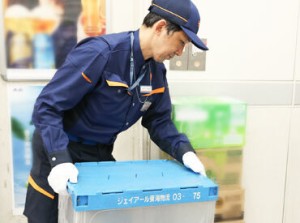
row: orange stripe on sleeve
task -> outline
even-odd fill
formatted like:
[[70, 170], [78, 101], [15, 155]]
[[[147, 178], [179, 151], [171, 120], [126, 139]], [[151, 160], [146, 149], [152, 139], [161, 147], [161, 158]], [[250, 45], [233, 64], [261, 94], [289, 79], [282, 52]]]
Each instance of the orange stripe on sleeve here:
[[36, 183], [32, 177], [30, 176], [29, 175], [28, 182], [35, 190], [48, 197], [51, 199], [54, 199], [54, 195], [51, 194], [42, 188], [38, 185]]
[[86, 75], [82, 72], [82, 75], [85, 80], [90, 83], [92, 83], [91, 79]]

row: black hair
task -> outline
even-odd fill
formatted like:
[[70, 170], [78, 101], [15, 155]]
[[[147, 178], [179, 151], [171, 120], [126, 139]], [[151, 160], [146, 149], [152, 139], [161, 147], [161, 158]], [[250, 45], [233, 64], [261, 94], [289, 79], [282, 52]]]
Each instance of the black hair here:
[[182, 29], [177, 24], [173, 23], [157, 14], [152, 12], [149, 12], [145, 17], [143, 21], [143, 25], [145, 25], [147, 27], [151, 27], [158, 21], [162, 19], [166, 20], [167, 24], [166, 29], [167, 27], [167, 32], [168, 34], [174, 32], [181, 31]]

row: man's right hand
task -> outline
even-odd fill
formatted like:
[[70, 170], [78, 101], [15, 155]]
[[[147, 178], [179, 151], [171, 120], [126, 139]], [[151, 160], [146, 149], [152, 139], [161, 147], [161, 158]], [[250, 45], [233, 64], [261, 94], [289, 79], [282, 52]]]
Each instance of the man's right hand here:
[[52, 168], [48, 177], [48, 182], [49, 184], [56, 193], [62, 193], [66, 192], [67, 182], [69, 181], [72, 183], [77, 183], [78, 170], [77, 169], [73, 163], [61, 163]]

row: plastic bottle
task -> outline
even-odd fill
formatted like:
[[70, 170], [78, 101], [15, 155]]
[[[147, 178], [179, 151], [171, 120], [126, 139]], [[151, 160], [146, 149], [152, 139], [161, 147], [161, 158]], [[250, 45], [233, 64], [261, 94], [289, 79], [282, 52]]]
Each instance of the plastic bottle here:
[[19, 33], [25, 33], [30, 35], [32, 33], [32, 29], [31, 18], [29, 9], [24, 6], [20, 4], [14, 4], [6, 8], [6, 9], [4, 13], [5, 30], [8, 32]]
[[55, 52], [53, 40], [51, 35], [52, 35], [55, 29], [59, 26], [60, 20], [60, 16], [54, 11], [46, 5], [42, 4], [32, 9], [33, 27], [34, 31], [34, 35], [32, 40], [33, 50], [33, 67], [37, 69], [51, 69], [55, 68]]
[[33, 56], [34, 54], [33, 63], [33, 67], [39, 69], [51, 69], [55, 68], [55, 58], [53, 42], [51, 36], [46, 33], [39, 33], [35, 35], [34, 34], [33, 43]]
[[24, 6], [20, 4], [14, 4], [8, 7], [7, 7], [4, 14], [5, 28], [6, 33], [5, 34], [6, 42], [8, 46], [7, 48], [8, 68], [31, 68], [32, 62], [32, 58], [31, 39], [30, 41], [32, 31], [30, 14], [29, 10]]
[[31, 44], [29, 39], [27, 35], [23, 33], [14, 33], [9, 41], [9, 54], [8, 67], [11, 68], [30, 68], [32, 63], [32, 53]]
[[58, 14], [57, 16], [54, 11], [46, 6], [43, 5], [42, 7], [41, 5], [32, 9], [31, 13], [32, 19], [32, 24], [34, 32], [35, 33], [46, 33], [50, 35], [54, 32], [54, 30], [58, 27], [60, 22], [60, 18]]

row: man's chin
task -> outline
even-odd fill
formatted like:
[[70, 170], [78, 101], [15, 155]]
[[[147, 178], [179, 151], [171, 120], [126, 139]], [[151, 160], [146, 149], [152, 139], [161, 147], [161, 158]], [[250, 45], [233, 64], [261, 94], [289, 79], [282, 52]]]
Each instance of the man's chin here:
[[167, 60], [170, 60], [166, 58], [152, 58], [157, 62], [162, 63]]

